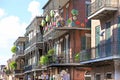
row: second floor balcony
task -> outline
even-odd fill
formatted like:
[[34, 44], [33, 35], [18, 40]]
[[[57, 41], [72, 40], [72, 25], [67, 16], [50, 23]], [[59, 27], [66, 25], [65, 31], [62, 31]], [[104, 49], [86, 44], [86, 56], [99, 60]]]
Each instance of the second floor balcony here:
[[119, 0], [96, 0], [92, 3], [90, 4], [92, 5], [90, 5], [88, 10], [90, 11], [88, 11], [89, 13], [88, 19], [100, 19], [104, 17], [105, 16], [114, 15], [112, 14], [118, 10], [118, 5], [119, 1], [118, 3]]
[[119, 59], [120, 57], [120, 49], [119, 51], [120, 47], [120, 42], [112, 42], [110, 43], [99, 45], [97, 47], [85, 50], [80, 52], [80, 63], [84, 63], [82, 64], [95, 62], [109, 60], [115, 59]]
[[62, 51], [61, 54], [55, 55], [55, 54], [51, 56], [48, 57], [49, 62], [48, 60], [48, 66], [54, 66], [52, 67], [57, 66], [55, 67], [60, 66], [71, 66], [69, 65], [74, 66], [79, 66], [80, 64], [79, 65], [80, 59], [75, 60], [77, 59], [75, 59], [75, 54], [70, 55], [70, 51], [66, 52], [67, 51]]
[[23, 75], [24, 71], [23, 69], [16, 69], [15, 71], [14, 69], [14, 73], [17, 77], [17, 75]]

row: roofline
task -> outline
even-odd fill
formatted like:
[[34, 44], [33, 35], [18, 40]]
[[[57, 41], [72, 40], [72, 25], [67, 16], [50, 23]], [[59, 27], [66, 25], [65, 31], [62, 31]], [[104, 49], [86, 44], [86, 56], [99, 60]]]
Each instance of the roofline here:
[[41, 8], [44, 9], [45, 9], [45, 8], [51, 1], [52, 0], [48, 0], [48, 2]]
[[33, 23], [35, 19], [39, 18], [43, 18], [43, 16], [37, 16], [35, 17], [34, 17], [32, 21], [30, 23], [26, 28], [26, 29]]

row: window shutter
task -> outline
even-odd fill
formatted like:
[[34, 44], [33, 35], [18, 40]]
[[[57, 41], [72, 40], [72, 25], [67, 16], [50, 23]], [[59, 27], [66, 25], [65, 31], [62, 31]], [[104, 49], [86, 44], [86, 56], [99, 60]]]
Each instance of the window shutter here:
[[85, 50], [86, 48], [86, 38], [87, 37], [83, 36], [81, 38], [81, 50]]

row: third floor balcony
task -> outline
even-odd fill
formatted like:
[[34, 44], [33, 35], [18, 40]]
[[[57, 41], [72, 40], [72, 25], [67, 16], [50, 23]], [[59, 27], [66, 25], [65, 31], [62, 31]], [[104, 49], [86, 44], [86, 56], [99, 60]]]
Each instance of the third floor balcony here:
[[25, 46], [25, 51], [29, 50], [29, 49], [37, 47], [42, 48], [43, 46], [43, 38], [40, 33], [36, 33], [36, 35], [31, 38], [31, 39], [26, 41]]
[[118, 3], [119, 0], [96, 0], [92, 3], [91, 4], [89, 7], [89, 14], [88, 19], [100, 19], [106, 16], [114, 15], [112, 14], [118, 10], [118, 5], [119, 1]]
[[120, 42], [110, 42], [112, 43], [102, 44], [97, 46], [97, 47], [85, 50], [80, 52], [80, 59], [81, 63], [85, 64], [83, 63], [89, 63], [101, 61], [110, 60], [115, 59], [119, 59], [120, 57], [120, 49], [119, 51], [120, 47]]

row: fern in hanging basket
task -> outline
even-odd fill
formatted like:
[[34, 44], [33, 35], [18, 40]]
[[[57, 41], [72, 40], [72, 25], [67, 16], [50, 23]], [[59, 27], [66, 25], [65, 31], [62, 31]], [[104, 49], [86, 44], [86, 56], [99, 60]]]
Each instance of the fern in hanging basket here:
[[14, 46], [11, 48], [11, 52], [14, 53], [16, 53], [18, 49], [16, 48], [18, 47]]
[[54, 49], [55, 48], [51, 49], [48, 51], [48, 55], [50, 56], [54, 54]]
[[10, 66], [10, 68], [14, 70], [15, 69], [17, 68], [17, 64], [14, 60], [13, 62], [11, 62], [9, 66]]
[[46, 55], [44, 55], [40, 57], [40, 59], [39, 63], [42, 65], [46, 65], [48, 62], [48, 56]]
[[80, 53], [76, 53], [75, 57], [75, 61], [79, 61], [80, 59]]

